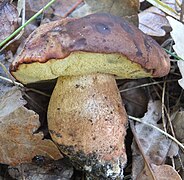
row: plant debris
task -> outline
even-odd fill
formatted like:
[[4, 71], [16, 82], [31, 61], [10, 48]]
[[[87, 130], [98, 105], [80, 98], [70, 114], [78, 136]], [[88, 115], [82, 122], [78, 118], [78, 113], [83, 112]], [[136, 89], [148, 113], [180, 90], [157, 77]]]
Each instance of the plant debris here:
[[43, 139], [43, 132], [36, 132], [40, 125], [39, 116], [35, 112], [24, 107], [26, 101], [22, 98], [21, 91], [15, 87], [10, 90], [6, 92], [0, 100], [0, 125], [1, 123], [0, 130], [0, 152], [2, 155], [0, 158], [0, 162], [6, 164], [12, 165], [16, 165], [22, 163], [31, 162], [35, 155], [40, 155], [47, 156], [56, 160], [62, 158], [62, 156], [56, 146], [51, 140], [47, 139]]

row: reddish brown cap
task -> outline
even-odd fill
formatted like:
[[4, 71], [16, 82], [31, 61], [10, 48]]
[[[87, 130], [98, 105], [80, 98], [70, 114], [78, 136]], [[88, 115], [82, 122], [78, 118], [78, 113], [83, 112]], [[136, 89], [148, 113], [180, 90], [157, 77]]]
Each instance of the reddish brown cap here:
[[133, 62], [139, 64], [145, 71], [150, 73], [152, 77], [160, 77], [168, 74], [170, 67], [170, 61], [167, 55], [157, 43], [150, 37], [141, 32], [138, 28], [123, 19], [109, 14], [101, 13], [96, 13], [77, 19], [66, 19], [57, 21], [42, 25], [38, 28], [31, 34], [27, 40], [23, 49], [12, 64], [10, 70], [16, 78], [14, 72], [18, 71], [21, 64], [27, 64], [31, 63], [36, 62], [44, 63], [51, 59], [55, 59], [62, 60], [71, 55], [71, 53], [80, 51], [81, 52], [99, 53], [112, 54], [114, 53], [119, 54]]

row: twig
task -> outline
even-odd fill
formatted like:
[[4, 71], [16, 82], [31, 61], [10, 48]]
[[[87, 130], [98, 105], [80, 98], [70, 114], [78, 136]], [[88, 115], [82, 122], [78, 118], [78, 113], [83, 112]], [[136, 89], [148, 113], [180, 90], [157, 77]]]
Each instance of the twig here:
[[14, 81], [13, 83], [12, 80], [2, 76], [0, 76], [0, 80], [1, 79], [8, 82], [18, 86], [20, 87], [24, 87], [23, 84], [19, 83]]
[[21, 32], [16, 36], [14, 36], [16, 37], [6, 43], [0, 50], [1, 53], [4, 49], [5, 49], [11, 44], [17, 40], [23, 35], [24, 31], [25, 30], [21, 30]]
[[165, 103], [164, 105], [165, 97], [165, 92], [166, 86], [166, 82], [164, 82], [162, 92], [162, 118], [163, 128], [165, 132], [167, 132], [165, 118], [165, 112], [164, 114], [165, 110], [164, 112]]
[[144, 160], [145, 164], [151, 173], [151, 177], [153, 177], [149, 179], [156, 180], [156, 178], [151, 167], [148, 159], [145, 154], [141, 145], [140, 141], [137, 136], [136, 133], [135, 127], [133, 121], [130, 121], [130, 124], [131, 130], [134, 136], [135, 141], [137, 145], [142, 156]]
[[[169, 123], [170, 129], [171, 129], [171, 133], [174, 138], [176, 138], [173, 126], [171, 120], [170, 116], [167, 109], [165, 105], [162, 106], [164, 106], [164, 110]], [[172, 165], [175, 170], [175, 161], [173, 157], [174, 156], [170, 157], [171, 159]], [[179, 157], [179, 152], [178, 155]]]
[[84, 0], [78, 0], [74, 6], [64, 15], [64, 19], [65, 18], [75, 10], [83, 1]]
[[26, 92], [29, 91], [36, 92], [34, 93], [40, 94], [47, 97], [52, 97], [50, 95], [39, 90], [31, 88], [26, 88]]
[[11, 81], [11, 83], [15, 84], [15, 82], [11, 75], [10, 75], [8, 70], [6, 69], [5, 65], [0, 62], [0, 65], [4, 71]]
[[41, 109], [42, 111], [46, 112], [46, 109], [41, 106], [36, 102], [38, 101], [36, 101], [29, 96], [29, 95], [25, 93], [24, 96], [28, 98], [26, 99], [30, 100], [27, 102], [31, 102], [30, 101], [34, 104], [33, 105]]
[[21, 83], [14, 81], [13, 83], [11, 79], [1, 76], [0, 75], [0, 79], [1, 79], [8, 82], [20, 87], [23, 88], [23, 86], [25, 89], [25, 91], [31, 91], [42, 95], [48, 97], [50, 97], [50, 95], [38, 90], [31, 88], [29, 88], [24, 87], [23, 83], [22, 85]]
[[22, 10], [22, 25], [26, 24], [25, 23], [25, 0], [23, 0], [22, 3], [23, 4], [22, 7], [23, 5]]
[[184, 9], [184, 0], [182, 0], [181, 8], [180, 17], [180, 22], [184, 23], [183, 22]]
[[118, 91], [120, 92], [124, 92], [132, 90], [139, 88], [145, 87], [158, 84], [166, 82], [173, 82], [178, 81], [178, 79], [174, 79], [172, 80], [168, 80], [160, 81], [149, 83], [142, 84], [137, 86], [125, 89]]

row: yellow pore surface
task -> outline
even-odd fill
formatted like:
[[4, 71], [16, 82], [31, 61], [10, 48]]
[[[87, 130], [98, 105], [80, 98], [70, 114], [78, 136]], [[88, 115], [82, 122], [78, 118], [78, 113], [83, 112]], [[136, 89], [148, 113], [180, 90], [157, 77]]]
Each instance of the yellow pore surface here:
[[151, 73], [145, 71], [140, 65], [129, 60], [126, 57], [119, 54], [104, 54], [100, 53], [78, 52], [74, 52], [64, 59], [52, 59], [44, 63], [35, 62], [28, 64], [21, 64], [16, 72], [12, 72], [15, 78], [24, 84], [32, 83], [45, 80], [49, 80], [54, 79], [60, 76], [74, 76], [90, 74], [96, 73], [113, 74], [119, 78], [126, 79], [133, 79], [147, 77], [151, 77]]

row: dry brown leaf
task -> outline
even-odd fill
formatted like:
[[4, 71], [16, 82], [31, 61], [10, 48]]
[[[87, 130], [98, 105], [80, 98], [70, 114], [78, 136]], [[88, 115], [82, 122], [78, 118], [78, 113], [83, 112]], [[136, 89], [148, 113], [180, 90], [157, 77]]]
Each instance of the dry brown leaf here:
[[0, 1], [0, 22], [1, 26], [0, 35], [0, 42], [2, 41], [10, 35], [18, 26], [18, 13], [15, 6], [10, 3], [10, 2], [6, 0], [7, 1]]
[[[56, 2], [52, 4], [50, 8], [49, 8], [44, 12], [44, 16], [48, 18], [54, 17], [53, 16], [53, 15], [57, 16], [61, 18], [61, 17], [65, 17], [82, 1], [79, 0], [57, 0]], [[41, 0], [37, 1], [33, 0], [27, 0], [26, 3], [26, 18], [30, 18], [32, 16], [47, 4], [51, 0]]]
[[176, 170], [171, 166], [167, 165], [158, 165], [158, 166], [154, 164], [151, 164], [151, 168], [153, 169], [155, 176], [157, 180], [182, 180], [180, 176]]
[[59, 151], [56, 146], [52, 141], [45, 139], [43, 141], [43, 133], [34, 133], [40, 127], [39, 116], [35, 112], [27, 109], [23, 106], [26, 102], [22, 98], [21, 92], [17, 88], [13, 88], [13, 89], [7, 92], [1, 97], [0, 102], [0, 142], [0, 163], [8, 164], [12, 165], [16, 165], [21, 163], [30, 162], [35, 155], [39, 155], [48, 156], [54, 159], [58, 159], [62, 157]]
[[12, 89], [6, 92], [1, 96], [0, 103], [0, 120], [4, 117], [8, 116], [11, 113], [15, 111], [19, 108], [26, 104], [26, 102], [22, 97], [21, 91], [19, 90], [17, 89], [19, 88], [13, 87]]
[[84, 0], [84, 5], [74, 11], [71, 15], [71, 16], [76, 17], [81, 17], [92, 13], [101, 12], [107, 12], [117, 16], [124, 17], [136, 24], [137, 24], [137, 15], [139, 7], [139, 0], [100, 0], [95, 0], [97, 1], [91, 0]]
[[165, 36], [166, 32], [163, 27], [169, 26], [168, 19], [167, 21], [165, 13], [158, 9], [159, 8], [153, 7], [151, 7], [147, 9], [138, 14], [139, 18], [139, 29], [140, 29], [145, 33], [151, 36]]
[[[158, 131], [157, 130], [147, 126], [142, 123], [136, 123], [135, 127], [137, 138], [139, 141], [141, 145], [141, 151], [143, 154], [140, 153], [136, 146], [135, 141], [132, 145], [133, 157], [133, 175], [134, 179], [143, 171], [144, 167], [144, 161], [142, 157], [142, 156], [146, 158], [147, 159], [149, 164], [153, 164], [162, 165], [164, 162], [170, 149], [171, 145], [171, 141]], [[142, 119], [143, 122], [146, 122], [162, 129], [162, 125], [161, 124], [157, 124], [158, 122], [161, 118], [161, 103], [160, 101], [156, 101], [152, 102], [150, 101], [148, 105], [148, 111]], [[177, 154], [177, 152], [173, 152], [173, 154]]]
[[150, 170], [150, 166], [149, 168], [146, 164], [140, 174], [136, 177], [136, 180], [156, 180], [156, 178], [154, 172], [153, 172], [151, 168]]
[[153, 180], [151, 179], [156, 180], [182, 180], [180, 176], [176, 170], [171, 166], [167, 165], [159, 165], [151, 164], [151, 167], [153, 175], [150, 174], [148, 169], [145, 167], [139, 175], [139, 177], [135, 180]]

